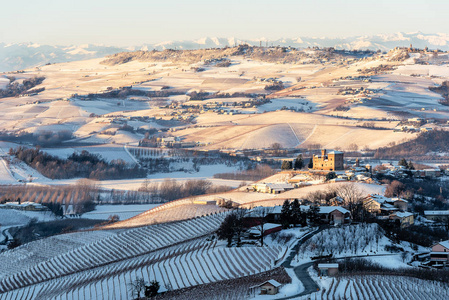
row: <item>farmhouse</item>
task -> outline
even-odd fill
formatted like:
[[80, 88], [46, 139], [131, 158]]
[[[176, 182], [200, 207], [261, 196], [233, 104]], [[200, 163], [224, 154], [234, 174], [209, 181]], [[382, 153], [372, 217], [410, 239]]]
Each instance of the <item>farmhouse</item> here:
[[343, 170], [344, 168], [344, 161], [343, 163], [344, 154], [343, 152], [335, 151], [334, 151], [327, 153], [325, 148], [321, 151], [321, 155], [314, 155], [313, 158], [313, 170], [325, 170], [330, 171]]
[[[263, 224], [263, 236], [269, 235], [269, 234], [280, 231], [282, 230], [282, 226], [280, 224], [270, 223], [267, 223]], [[248, 231], [250, 237], [255, 238], [256, 238], [260, 237], [262, 229], [262, 225], [258, 225], [258, 226], [251, 227]]]
[[339, 273], [338, 272], [339, 264], [337, 263], [322, 263], [317, 265], [320, 272], [320, 276], [334, 276]]
[[278, 194], [295, 188], [292, 185], [284, 183], [257, 183], [252, 185], [253, 189], [257, 192], [267, 193], [274, 194]]
[[260, 291], [259, 294], [264, 295], [274, 295], [278, 293], [279, 292], [279, 288], [283, 285], [275, 280], [271, 279], [261, 284], [249, 288], [253, 291], [259, 290]]
[[447, 240], [438, 243], [432, 246], [432, 250], [430, 255], [431, 257], [431, 261], [432, 263], [436, 263], [446, 265], [449, 263], [449, 240]]
[[319, 214], [322, 221], [326, 223], [337, 225], [347, 223], [349, 223], [351, 219], [350, 214], [350, 212], [344, 208], [337, 206], [321, 206], [320, 209]]
[[408, 212], [398, 212], [391, 215], [389, 216], [390, 220], [394, 221], [398, 220], [400, 223], [401, 227], [407, 227], [414, 224], [414, 216], [412, 213]]
[[369, 212], [375, 214], [380, 213], [381, 209], [381, 203], [372, 197], [366, 197], [362, 202], [363, 207]]
[[[349, 223], [351, 222], [351, 216], [350, 212], [346, 209], [342, 207], [338, 206], [320, 206], [319, 208], [318, 215], [320, 216], [321, 222], [335, 225], [339, 225]], [[301, 210], [305, 212], [309, 210], [310, 206], [306, 205], [302, 205], [304, 206], [301, 206]]]
[[399, 211], [406, 211], [408, 208], [408, 201], [400, 198], [390, 198], [380, 195], [370, 195], [363, 199], [362, 204], [367, 211], [374, 214], [382, 213], [386, 216], [392, 212]]

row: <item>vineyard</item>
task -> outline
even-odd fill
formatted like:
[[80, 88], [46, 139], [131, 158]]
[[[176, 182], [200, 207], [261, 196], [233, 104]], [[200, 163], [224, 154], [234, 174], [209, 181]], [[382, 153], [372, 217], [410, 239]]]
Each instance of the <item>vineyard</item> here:
[[347, 226], [339, 228], [333, 228], [325, 230], [315, 235], [300, 247], [300, 255], [305, 256], [327, 255], [331, 254], [336, 255], [346, 255], [348, 256], [360, 254], [385, 252], [385, 245], [391, 244], [383, 234], [381, 228], [376, 224], [358, 224], [360, 225]]
[[[199, 217], [215, 213], [227, 212], [227, 209], [214, 205], [193, 204], [197, 200], [196, 198], [187, 198], [168, 202], [158, 206], [134, 217], [122, 222], [117, 222], [106, 227], [109, 228], [120, 228], [140, 226], [168, 222], [183, 220], [191, 218]], [[202, 200], [199, 197], [198, 200]]]
[[[278, 258], [286, 253], [283, 247], [263, 247], [227, 248], [218, 246], [215, 239], [209, 240], [205, 237], [219, 226], [225, 214], [216, 214], [211, 216], [185, 221], [144, 227], [117, 232], [101, 231], [79, 233], [54, 237], [50, 248], [45, 242], [37, 241], [0, 255], [3, 264], [0, 283], [0, 299], [129, 299], [128, 285], [137, 278], [143, 278], [147, 281], [156, 280], [160, 282], [163, 290], [174, 290], [257, 274], [274, 268]], [[14, 256], [19, 263], [13, 264], [7, 262]], [[40, 252], [46, 253], [40, 257], [33, 256]], [[80, 242], [86, 237], [86, 245]]]
[[[115, 262], [146, 254], [152, 251], [211, 233], [216, 229], [224, 218], [224, 214], [219, 214], [182, 222], [162, 224], [158, 225], [133, 229], [75, 248], [69, 251], [53, 257], [47, 260], [36, 264], [27, 269], [18, 271], [15, 265], [1, 267], [4, 272], [10, 273], [17, 272], [0, 280], [0, 292], [4, 292], [8, 290], [20, 288], [24, 286], [46, 281], [55, 278]], [[58, 252], [58, 245], [52, 245], [52, 250]]]
[[334, 299], [343, 299], [366, 300], [376, 299], [381, 300], [388, 300], [392, 299], [399, 300], [419, 300], [423, 299], [430, 300], [434, 300], [446, 299], [449, 294], [449, 285], [443, 283], [418, 279], [409, 277], [387, 276], [373, 276], [363, 276], [357, 277], [332, 279], [327, 287], [320, 290], [322, 291], [304, 297], [299, 299], [319, 299], [323, 300]]

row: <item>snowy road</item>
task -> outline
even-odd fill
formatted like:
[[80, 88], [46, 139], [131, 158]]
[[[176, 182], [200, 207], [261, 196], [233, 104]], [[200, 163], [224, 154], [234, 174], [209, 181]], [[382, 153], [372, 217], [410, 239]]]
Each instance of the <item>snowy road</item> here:
[[[304, 290], [300, 293], [283, 298], [279, 298], [277, 299], [291, 299], [310, 294], [319, 290], [319, 286], [315, 282], [310, 276], [307, 270], [314, 262], [310, 262], [308, 263], [302, 264], [298, 266], [293, 269], [298, 279], [300, 280], [304, 287]], [[316, 234], [325, 229], [329, 226], [321, 226], [320, 228], [300, 238], [296, 244], [293, 248], [289, 255], [282, 265], [283, 267], [288, 268], [292, 268], [291, 263], [299, 248], [302, 244]]]

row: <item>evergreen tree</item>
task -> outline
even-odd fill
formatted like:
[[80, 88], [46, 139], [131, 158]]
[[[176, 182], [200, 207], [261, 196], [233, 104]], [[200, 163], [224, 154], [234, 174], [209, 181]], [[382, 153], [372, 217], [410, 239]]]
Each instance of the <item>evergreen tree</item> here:
[[299, 154], [296, 159], [295, 161], [294, 168], [298, 170], [303, 168], [304, 164], [304, 161], [302, 155], [303, 154]]
[[235, 228], [237, 221], [237, 216], [234, 214], [230, 214], [228, 215], [227, 215], [217, 231], [217, 236], [218, 234], [219, 239], [223, 239], [227, 240], [227, 246], [230, 247], [235, 233]]
[[308, 165], [309, 170], [310, 169], [313, 169], [313, 158], [310, 158]]
[[286, 160], [285, 159], [282, 163], [281, 169], [284, 170], [288, 170], [292, 169], [292, 161]]
[[407, 160], [406, 162], [405, 158], [402, 158], [398, 163], [399, 166], [403, 166], [407, 168], [408, 167]]
[[281, 220], [281, 225], [282, 223], [283, 228], [288, 228], [289, 224], [290, 226], [291, 215], [290, 204], [289, 200], [285, 200], [282, 207], [280, 216]]
[[298, 199], [294, 199], [294, 200], [291, 205], [291, 216], [292, 220], [291, 223], [295, 225], [295, 226], [301, 223], [301, 219], [302, 215], [300, 205]]
[[311, 205], [309, 209], [308, 214], [309, 219], [312, 224], [319, 224], [320, 222], [320, 218], [319, 213], [320, 209], [319, 206], [315, 205]]
[[412, 162], [410, 161], [409, 160], [407, 167], [409, 170], [415, 170], [415, 168]]
[[156, 296], [158, 293], [160, 286], [159, 282], [155, 280], [154, 280], [150, 282], [150, 285], [146, 285], [145, 288], [145, 292], [144, 290], [145, 297], [150, 298]]
[[337, 177], [335, 172], [330, 172], [326, 174], [326, 181], [328, 181]]

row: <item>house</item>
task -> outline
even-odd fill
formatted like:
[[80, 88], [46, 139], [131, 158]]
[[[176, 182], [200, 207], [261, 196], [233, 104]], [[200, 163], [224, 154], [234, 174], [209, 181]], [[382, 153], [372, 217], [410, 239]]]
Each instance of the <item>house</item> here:
[[269, 212], [266, 217], [269, 222], [272, 222], [277, 223], [281, 222], [281, 218], [282, 206], [278, 205], [279, 206], [274, 206]]
[[339, 264], [337, 263], [321, 263], [317, 265], [320, 273], [320, 276], [334, 276], [339, 273], [338, 272]]
[[407, 227], [414, 224], [414, 216], [412, 213], [408, 212], [399, 212], [392, 214], [388, 218], [392, 221], [396, 221], [397, 219], [400, 223], [400, 226], [403, 227]]
[[313, 158], [313, 170], [325, 170], [330, 171], [343, 170], [344, 168], [344, 152], [334, 151], [327, 153], [325, 148], [324, 150], [321, 150], [321, 155], [314, 155]]
[[[270, 223], [267, 223], [263, 224], [263, 236], [266, 236], [275, 232], [281, 231], [282, 230], [282, 226], [280, 224]], [[262, 225], [258, 225], [258, 226], [251, 227], [248, 231], [249, 235], [249, 237], [256, 238], [260, 237], [262, 229]]]
[[391, 213], [393, 211], [406, 211], [408, 208], [408, 201], [400, 198], [389, 198], [381, 195], [373, 194], [368, 196], [362, 200], [362, 204], [367, 211], [371, 213], [376, 214], [380, 213], [387, 214]]
[[446, 265], [449, 263], [449, 240], [447, 240], [438, 243], [432, 246], [431, 253], [430, 252], [431, 263], [435, 264], [439, 264]]
[[257, 192], [268, 193], [273, 194], [277, 194], [290, 190], [295, 189], [293, 188], [295, 187], [290, 184], [282, 183], [257, 183], [252, 185], [253, 189]]
[[293, 184], [297, 184], [309, 181], [311, 179], [309, 175], [307, 174], [298, 174], [293, 177], [289, 179], [288, 178], [288, 183]]
[[449, 210], [442, 210], [438, 211], [424, 211], [424, 215], [426, 219], [431, 220], [437, 222], [443, 222], [445, 223], [449, 221]]
[[368, 197], [363, 200], [362, 199], [362, 204], [366, 211], [367, 211], [370, 213], [377, 214], [381, 212], [381, 203], [375, 199], [371, 197]]
[[[349, 223], [351, 222], [351, 216], [350, 212], [346, 209], [342, 207], [338, 206], [320, 206], [319, 209], [318, 214], [320, 218], [323, 223], [327, 223], [335, 225], [339, 225]], [[305, 212], [309, 210], [311, 206], [304, 205], [302, 207], [301, 205], [301, 210]]]
[[323, 222], [331, 224], [338, 225], [346, 223], [350, 223], [351, 219], [350, 212], [344, 208], [343, 207], [335, 206], [321, 206], [319, 212], [320, 217]]
[[439, 169], [424, 169], [423, 172], [425, 173], [425, 177], [433, 178], [441, 176], [441, 170]]
[[253, 291], [258, 290], [260, 291], [259, 294], [264, 295], [274, 295], [278, 293], [279, 292], [279, 288], [283, 285], [275, 280], [271, 279], [261, 284], [251, 287], [250, 286], [250, 291]]
[[408, 201], [404, 200], [405, 199], [395, 198], [391, 198], [391, 200], [387, 200], [388, 203], [392, 203], [394, 206], [395, 207], [402, 211], [406, 211], [408, 208]]

